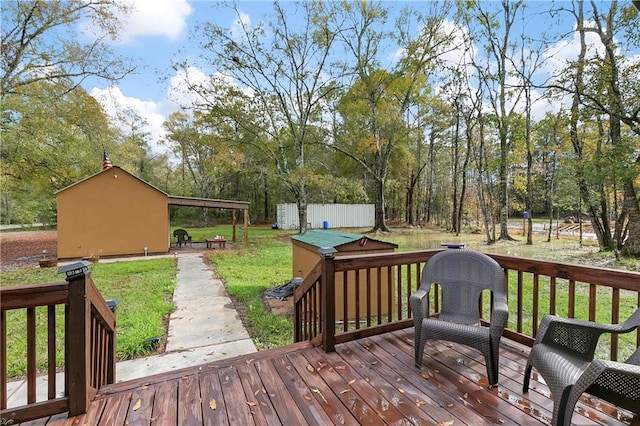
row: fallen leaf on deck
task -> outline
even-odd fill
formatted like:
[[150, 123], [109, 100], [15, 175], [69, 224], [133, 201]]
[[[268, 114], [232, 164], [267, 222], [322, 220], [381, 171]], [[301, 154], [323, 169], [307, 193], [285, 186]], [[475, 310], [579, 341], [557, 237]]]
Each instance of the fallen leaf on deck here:
[[314, 372], [315, 370], [312, 365], [308, 364], [307, 366], [307, 370], [311, 372]]
[[417, 400], [416, 402], [416, 406], [421, 407], [422, 405], [426, 404], [426, 402], [421, 400]]
[[247, 405], [248, 405], [252, 407], [256, 406], [258, 405], [254, 402], [247, 401]]
[[454, 421], [448, 421], [446, 422], [441, 422], [440, 421], [439, 426], [450, 426], [454, 424]]
[[305, 399], [310, 401], [311, 399], [312, 398], [306, 395], [304, 397]]
[[350, 389], [344, 389], [346, 390], [342, 390], [340, 393], [340, 394], [344, 394], [345, 393], [350, 392]]
[[142, 400], [138, 399], [132, 408], [134, 410], [132, 411], [137, 411], [141, 406], [141, 401]]
[[347, 383], [349, 384], [350, 385], [356, 381], [357, 380], [353, 379]]
[[213, 398], [211, 398], [209, 404], [211, 410], [216, 410], [217, 408], [217, 404], [215, 399]]
[[143, 384], [142, 386], [141, 384], [141, 389], [147, 389], [148, 387], [148, 385], [147, 384]]

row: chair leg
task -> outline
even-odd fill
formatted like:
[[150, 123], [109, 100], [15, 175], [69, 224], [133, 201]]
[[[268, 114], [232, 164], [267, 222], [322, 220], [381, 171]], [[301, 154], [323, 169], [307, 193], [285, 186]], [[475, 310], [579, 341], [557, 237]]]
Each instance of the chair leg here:
[[552, 424], [554, 426], [570, 426], [573, 409], [577, 400], [573, 402], [569, 416], [564, 415], [569, 407], [568, 403], [569, 395], [571, 390], [571, 386], [569, 386], [564, 388], [560, 396], [557, 397], [552, 394], [554, 401]]
[[490, 389], [498, 385], [498, 359], [490, 354], [485, 355], [485, 361], [489, 386]]
[[523, 387], [523, 393], [527, 393], [529, 389], [530, 376], [531, 376], [532, 369], [532, 365], [528, 363], [527, 363], [524, 374]]
[[421, 368], [423, 364], [423, 357], [424, 349], [426, 341], [422, 338], [419, 332], [415, 332], [415, 339], [418, 339], [414, 343], [414, 358], [416, 368]]
[[421, 368], [422, 366], [422, 357], [424, 354], [424, 343], [421, 338], [417, 337], [413, 345], [415, 350], [415, 363], [416, 367]]

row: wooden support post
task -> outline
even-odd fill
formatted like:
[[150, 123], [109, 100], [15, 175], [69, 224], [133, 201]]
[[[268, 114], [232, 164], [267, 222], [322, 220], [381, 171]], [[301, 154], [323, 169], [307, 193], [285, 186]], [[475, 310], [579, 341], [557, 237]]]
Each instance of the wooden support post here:
[[321, 285], [321, 307], [320, 311], [321, 319], [322, 345], [325, 352], [335, 352], [335, 307], [336, 303], [335, 298], [335, 266], [334, 261], [337, 250], [332, 247], [323, 247], [318, 250], [321, 257], [322, 266]]
[[236, 216], [236, 209], [233, 209], [232, 212], [232, 242], [235, 243], [236, 241], [236, 227], [237, 223]]
[[248, 235], [249, 215], [249, 211], [248, 209], [244, 209], [244, 217], [243, 221], [244, 231], [244, 243], [245, 247], [248, 247], [249, 243]]
[[90, 331], [90, 305], [87, 300], [87, 281], [90, 275], [90, 270], [81, 274], [67, 278], [69, 285], [67, 335], [65, 340], [67, 345], [66, 352], [67, 357], [65, 370], [67, 383], [66, 389], [69, 400], [69, 417], [86, 413], [89, 403], [90, 353], [89, 339]]

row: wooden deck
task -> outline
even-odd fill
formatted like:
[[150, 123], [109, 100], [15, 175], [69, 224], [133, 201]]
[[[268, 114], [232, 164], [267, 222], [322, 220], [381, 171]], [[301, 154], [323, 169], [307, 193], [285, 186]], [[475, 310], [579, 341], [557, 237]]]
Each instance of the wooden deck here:
[[[531, 389], [526, 397], [522, 395], [522, 379], [528, 348], [503, 338], [501, 350], [500, 386], [488, 390], [482, 354], [469, 348], [444, 342], [427, 342], [422, 370], [413, 364], [413, 328], [337, 345], [335, 353], [326, 353], [306, 342], [135, 380], [104, 386], [92, 401], [87, 414], [71, 418], [61, 415], [28, 423], [55, 425], [225, 425], [348, 425], [367, 424], [420, 425], [544, 425], [550, 422], [552, 403], [545, 385], [540, 383], [534, 372]], [[583, 396], [573, 416], [574, 425], [639, 425], [640, 420], [605, 403]]]

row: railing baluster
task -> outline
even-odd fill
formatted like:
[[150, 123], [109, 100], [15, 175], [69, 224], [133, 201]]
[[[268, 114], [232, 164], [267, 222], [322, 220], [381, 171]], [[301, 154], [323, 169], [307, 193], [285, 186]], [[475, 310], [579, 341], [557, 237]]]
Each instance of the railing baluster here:
[[569, 297], [568, 302], [568, 317], [571, 318], [575, 318], [575, 305], [576, 299], [575, 301], [576, 295], [576, 284], [574, 280], [570, 280], [569, 282], [568, 293]]
[[[377, 288], [377, 296], [376, 300], [377, 306], [377, 318], [378, 324], [382, 324], [382, 272], [380, 267], [376, 268], [377, 278], [377, 282], [376, 280]], [[387, 292], [387, 299], [389, 298], [389, 294]]]
[[355, 270], [355, 313], [354, 311], [355, 328], [356, 330], [360, 328], [360, 275], [359, 270]]
[[556, 311], [556, 299], [557, 283], [556, 278], [554, 275], [550, 280], [550, 288], [549, 293], [550, 291], [549, 300], [550, 298], [549, 307], [549, 314], [551, 315], [555, 315]]
[[349, 303], [348, 280], [348, 272], [343, 270], [342, 275], [342, 281], [343, 307], [343, 317], [342, 315], [343, 323], [343, 332], [348, 331], [348, 326], [349, 322], [348, 320], [349, 316], [348, 309]]
[[386, 267], [387, 275], [387, 291], [388, 297], [387, 299], [388, 303], [387, 310], [388, 308], [387, 322], [392, 322], [393, 306], [393, 283], [392, 278], [393, 276], [392, 271], [392, 267]]
[[26, 310], [27, 316], [27, 329], [26, 327], [27, 335], [27, 403], [32, 403], [36, 402], [36, 381], [37, 371], [36, 348], [36, 325], [35, 308], [31, 307]]
[[[612, 297], [611, 320], [611, 324], [620, 323], [620, 290], [616, 288], [612, 288]], [[617, 361], [618, 359], [618, 345], [619, 337], [616, 333], [612, 335], [611, 348], [612, 360]]]
[[533, 287], [532, 292], [533, 296], [531, 316], [532, 316], [532, 334], [534, 337], [537, 333], [539, 304], [538, 301], [540, 292], [539, 287], [539, 275], [534, 273]]
[[365, 271], [366, 299], [365, 298], [366, 308], [366, 326], [369, 327], [371, 326], [372, 309], [371, 310], [372, 304], [372, 290], [371, 273], [371, 269], [367, 268]]
[[47, 373], [48, 389], [48, 399], [52, 399], [56, 397], [56, 385], [57, 387], [56, 378], [56, 305], [49, 305], [47, 308], [47, 326], [48, 330], [47, 335], [47, 356], [48, 360], [47, 365], [48, 375]]
[[7, 367], [6, 363], [7, 349], [6, 318], [6, 314], [3, 309], [0, 313], [0, 380], [2, 388], [0, 390], [0, 410], [3, 410], [7, 408]]
[[517, 307], [516, 328], [517, 332], [521, 333], [523, 326], [523, 298], [522, 294], [523, 284], [523, 272], [518, 270], [517, 275], [517, 290], [518, 288], [517, 295], [518, 293], [517, 300]]
[[588, 303], [589, 319], [591, 321], [596, 321], [596, 286], [590, 283], [589, 288], [589, 299]]

